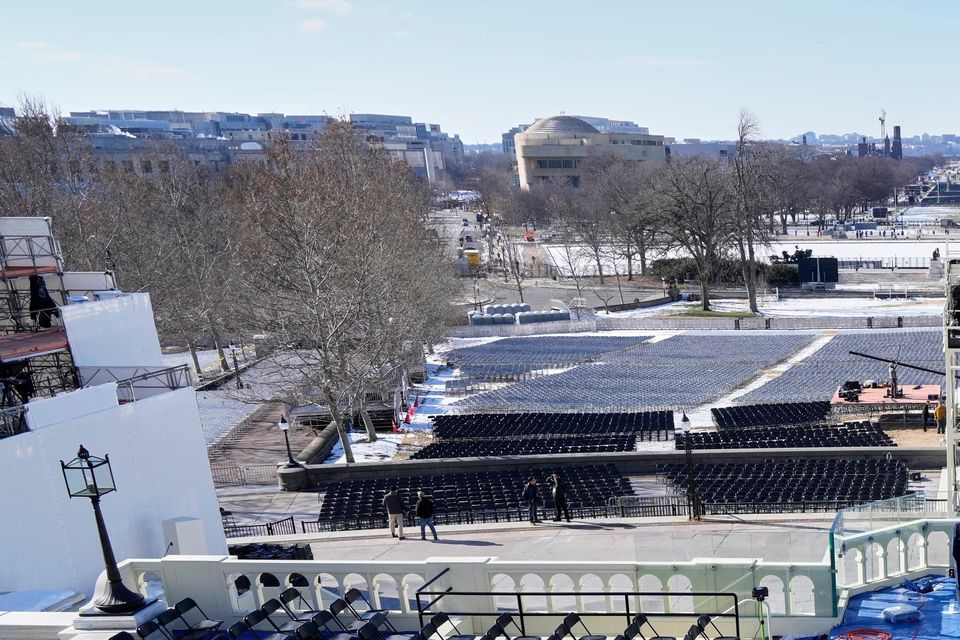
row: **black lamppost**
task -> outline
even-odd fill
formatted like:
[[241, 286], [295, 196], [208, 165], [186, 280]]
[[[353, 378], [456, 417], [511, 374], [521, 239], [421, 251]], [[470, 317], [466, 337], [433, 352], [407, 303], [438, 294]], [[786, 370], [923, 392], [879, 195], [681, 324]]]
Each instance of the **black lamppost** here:
[[103, 458], [93, 457], [81, 444], [76, 458], [67, 463], [60, 461], [66, 486], [70, 497], [85, 497], [90, 499], [92, 503], [108, 580], [109, 583], [105, 592], [97, 597], [92, 604], [103, 613], [114, 615], [121, 615], [134, 613], [148, 604], [142, 595], [129, 590], [122, 582], [100, 507], [100, 497], [116, 490], [114, 479], [108, 455]]
[[694, 520], [701, 520], [699, 500], [697, 494], [694, 475], [693, 452], [690, 420], [684, 412], [681, 421], [681, 429], [684, 435], [684, 443], [687, 473], [687, 493], [689, 512], [689, 519]]
[[243, 389], [243, 381], [242, 383], [236, 352], [236, 345], [230, 341], [228, 348], [230, 350], [232, 358], [235, 376], [236, 389]]
[[278, 423], [278, 428], [282, 431], [284, 435], [288, 460], [287, 467], [294, 467], [299, 466], [294, 459], [291, 451], [288, 433], [289, 429], [289, 424], [286, 418], [282, 415]]

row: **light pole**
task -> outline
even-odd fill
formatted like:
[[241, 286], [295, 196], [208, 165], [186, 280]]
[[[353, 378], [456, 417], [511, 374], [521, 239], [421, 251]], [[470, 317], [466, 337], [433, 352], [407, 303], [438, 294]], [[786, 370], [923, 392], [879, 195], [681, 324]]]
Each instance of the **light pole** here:
[[474, 278], [474, 284], [475, 306], [475, 310], [479, 311], [480, 303], [480, 295], [479, 278]]
[[278, 423], [278, 428], [282, 431], [284, 435], [288, 460], [287, 467], [294, 467], [299, 466], [292, 456], [288, 434], [289, 428], [289, 424], [286, 418], [282, 415]]
[[90, 499], [93, 508], [108, 581], [107, 589], [95, 599], [92, 604], [103, 613], [113, 615], [127, 615], [138, 611], [155, 600], [145, 601], [143, 595], [129, 590], [123, 583], [112, 548], [100, 507], [100, 497], [116, 490], [115, 483], [108, 455], [103, 458], [93, 457], [81, 444], [76, 458], [67, 463], [60, 461], [65, 483], [70, 497], [85, 497]]
[[687, 492], [689, 515], [689, 520], [701, 520], [699, 500], [697, 495], [694, 475], [693, 452], [691, 433], [691, 427], [690, 420], [684, 412], [681, 421], [681, 429], [684, 435], [684, 444], [687, 472]]
[[236, 346], [232, 341], [228, 345], [228, 349], [230, 350], [234, 368], [236, 387], [238, 389], [244, 389], [238, 364], [238, 361], [236, 353]]

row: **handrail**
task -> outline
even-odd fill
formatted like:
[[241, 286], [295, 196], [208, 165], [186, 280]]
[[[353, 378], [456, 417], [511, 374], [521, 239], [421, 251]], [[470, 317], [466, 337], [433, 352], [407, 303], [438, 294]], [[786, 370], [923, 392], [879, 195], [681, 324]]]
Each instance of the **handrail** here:
[[124, 379], [117, 380], [117, 384], [129, 384], [140, 381], [165, 376], [175, 371], [180, 370], [184, 372], [189, 372], [189, 364], [181, 364], [150, 372]]
[[[642, 613], [648, 617], [677, 618], [708, 615], [712, 618], [733, 617], [736, 631], [735, 637], [740, 638], [739, 600], [736, 593], [726, 592], [699, 592], [687, 591], [681, 592], [579, 591], [528, 592], [454, 591], [452, 587], [442, 592], [424, 592], [419, 590], [415, 593], [419, 619], [422, 626], [423, 616], [430, 614], [429, 608], [445, 596], [449, 594], [462, 596], [515, 597], [521, 635], [526, 635], [525, 616], [538, 617], [565, 616], [568, 612], [553, 612], [547, 611], [523, 612], [523, 596], [544, 598], [598, 596], [606, 598], [624, 597], [624, 611], [594, 611], [578, 612], [583, 617], [601, 617], [624, 616], [629, 626], [635, 613]], [[696, 611], [696, 605], [691, 612], [660, 612], [632, 611], [630, 604], [632, 598], [642, 599], [646, 597], [668, 598], [671, 596], [697, 598], [730, 598], [734, 606], [724, 611]], [[494, 617], [504, 614], [503, 609], [492, 611], [443, 611], [450, 616], [485, 616]], [[425, 607], [421, 601], [421, 596], [436, 596]]]
[[445, 574], [451, 570], [447, 567], [441, 571], [436, 575], [417, 589], [417, 592], [421, 592], [438, 579]]

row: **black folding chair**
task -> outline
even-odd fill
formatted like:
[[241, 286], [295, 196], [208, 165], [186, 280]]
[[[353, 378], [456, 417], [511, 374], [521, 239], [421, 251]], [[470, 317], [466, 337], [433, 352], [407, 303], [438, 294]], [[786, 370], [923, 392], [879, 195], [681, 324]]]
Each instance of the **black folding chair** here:
[[371, 623], [366, 623], [358, 629], [358, 635], [360, 640], [426, 640], [419, 632], [412, 634], [391, 634], [384, 636], [377, 627], [377, 626]]
[[[193, 599], [188, 597], [176, 603], [173, 607], [179, 615], [180, 619], [188, 629], [199, 637], [208, 637], [217, 632], [223, 623], [223, 621], [210, 619]], [[193, 621], [188, 619], [188, 613], [192, 619], [194, 617]], [[196, 616], [191, 613], [196, 611]], [[195, 619], [197, 615], [200, 619]]]
[[[343, 631], [350, 632], [355, 632], [361, 627], [368, 623], [372, 624], [378, 628], [386, 623], [386, 615], [379, 612], [370, 616], [368, 620], [362, 620], [344, 599], [338, 599], [331, 603], [329, 610], [337, 624], [339, 624]], [[340, 619], [340, 615], [344, 612], [348, 612], [353, 617], [353, 621], [349, 625], [345, 625]]]
[[[442, 640], [475, 640], [476, 635], [471, 635], [461, 634], [457, 627], [445, 612], [441, 612], [431, 616], [430, 623]], [[446, 636], [439, 629], [446, 624], [450, 624], [454, 631], [454, 635]]]
[[255, 639], [260, 640], [289, 640], [294, 638], [294, 632], [286, 633], [273, 630], [262, 630], [255, 628], [266, 620], [272, 625], [268, 620], [268, 617], [263, 611], [258, 609], [245, 616], [242, 620]]
[[270, 599], [261, 606], [260, 610], [264, 615], [267, 622], [279, 633], [284, 633], [293, 634], [304, 622], [299, 621], [291, 618], [285, 621], [275, 621], [272, 616], [279, 611], [284, 611], [284, 615], [287, 615], [278, 599]]
[[[700, 634], [707, 640], [737, 640], [737, 638], [729, 636], [725, 636], [713, 621], [713, 620], [709, 614], [702, 614], [697, 620], [696, 626], [700, 630]], [[707, 635], [706, 630], [708, 626], [713, 628], [717, 635], [712, 639]]]
[[[304, 622], [311, 621], [315, 615], [324, 610], [316, 610], [312, 609], [310, 604], [303, 596], [297, 588], [290, 587], [279, 594], [279, 601], [286, 614], [293, 620]], [[305, 608], [297, 610], [292, 608], [291, 603], [298, 601], [303, 604]]]
[[[606, 636], [598, 635], [592, 635], [591, 633], [577, 613], [571, 613], [563, 618], [563, 624], [566, 628], [569, 635], [575, 640], [606, 640]], [[586, 635], [577, 637], [573, 632], [573, 627], [578, 624], [586, 631]]]
[[172, 638], [159, 624], [156, 620], [150, 620], [138, 626], [136, 630], [139, 637], [143, 640], [172, 640]]
[[[388, 616], [389, 611], [385, 609], [374, 609], [371, 603], [364, 596], [362, 592], [355, 588], [351, 588], [345, 593], [343, 598], [348, 605], [352, 613], [356, 616], [358, 620], [371, 621], [378, 614], [382, 614], [385, 626], [391, 631], [396, 632], [396, 630], [389, 621]], [[365, 611], [358, 611], [353, 604], [358, 601], [363, 601], [367, 607]]]

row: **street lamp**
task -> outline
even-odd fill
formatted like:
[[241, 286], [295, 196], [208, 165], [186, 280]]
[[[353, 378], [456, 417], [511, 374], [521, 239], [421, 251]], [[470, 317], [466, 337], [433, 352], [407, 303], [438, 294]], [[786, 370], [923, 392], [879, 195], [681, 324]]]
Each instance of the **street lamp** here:
[[299, 466], [292, 456], [288, 434], [289, 428], [289, 424], [286, 418], [282, 415], [278, 423], [278, 428], [282, 431], [284, 435], [288, 460], [287, 467], [294, 467]]
[[234, 370], [236, 386], [237, 389], [244, 389], [238, 364], [238, 361], [236, 353], [236, 346], [232, 341], [228, 345], [228, 349], [230, 350], [232, 358]]
[[116, 491], [116, 487], [108, 455], [103, 458], [93, 457], [81, 444], [76, 458], [67, 463], [60, 461], [65, 483], [70, 497], [85, 497], [90, 499], [92, 503], [108, 580], [108, 585], [105, 592], [96, 597], [92, 604], [103, 613], [114, 615], [132, 614], [154, 601], [146, 602], [143, 596], [128, 589], [122, 582], [100, 507], [100, 498], [105, 494]]
[[687, 493], [689, 513], [689, 519], [694, 520], [701, 520], [700, 505], [696, 490], [694, 474], [693, 452], [691, 433], [691, 426], [689, 418], [684, 411], [681, 421], [681, 430], [684, 435], [684, 444], [687, 472]]

